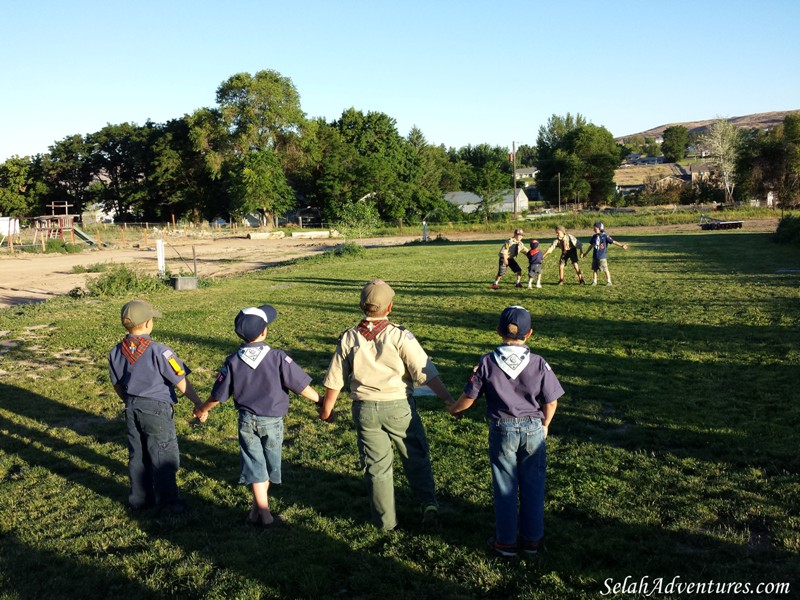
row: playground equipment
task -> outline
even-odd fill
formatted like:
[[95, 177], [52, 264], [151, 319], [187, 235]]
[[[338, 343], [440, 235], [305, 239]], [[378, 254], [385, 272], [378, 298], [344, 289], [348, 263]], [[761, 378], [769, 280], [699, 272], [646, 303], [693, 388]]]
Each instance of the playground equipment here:
[[741, 229], [743, 225], [743, 221], [724, 221], [701, 214], [699, 226], [704, 230], [718, 230], [737, 229]]

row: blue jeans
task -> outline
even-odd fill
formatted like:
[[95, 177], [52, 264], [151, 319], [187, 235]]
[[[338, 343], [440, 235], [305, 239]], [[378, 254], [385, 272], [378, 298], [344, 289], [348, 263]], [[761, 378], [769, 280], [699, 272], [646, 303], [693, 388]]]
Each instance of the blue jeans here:
[[244, 484], [262, 483], [268, 481], [275, 484], [281, 484], [281, 472], [282, 446], [284, 434], [284, 422], [283, 417], [273, 417], [259, 416], [240, 410], [238, 421], [238, 433], [240, 448], [240, 459], [241, 471], [239, 483]]
[[490, 422], [489, 439], [489, 454], [492, 474], [496, 531], [495, 536], [497, 543], [515, 545], [519, 539], [537, 543], [544, 535], [544, 504], [546, 461], [544, 433], [540, 419], [533, 417], [495, 419]]
[[356, 431], [361, 464], [370, 496], [372, 519], [376, 526], [386, 530], [394, 528], [397, 524], [394, 493], [393, 466], [393, 447], [398, 452], [411, 489], [423, 507], [427, 505], [438, 506], [436, 496], [427, 438], [413, 398], [393, 401], [353, 401], [351, 410]]
[[129, 458], [129, 474], [131, 487], [128, 501], [131, 508], [147, 508], [155, 505], [162, 506], [179, 503], [176, 475], [179, 467], [179, 448], [173, 419], [174, 411], [173, 404], [144, 397], [129, 397], [126, 402], [126, 423]]

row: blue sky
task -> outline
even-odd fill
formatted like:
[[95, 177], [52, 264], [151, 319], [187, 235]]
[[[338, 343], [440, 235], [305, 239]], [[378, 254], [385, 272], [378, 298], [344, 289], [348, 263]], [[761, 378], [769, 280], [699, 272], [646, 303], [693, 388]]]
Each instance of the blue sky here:
[[395, 119], [401, 136], [417, 125], [430, 143], [459, 148], [468, 144], [535, 144], [538, 130], [552, 114], [580, 113], [618, 137], [668, 123], [800, 108], [800, 43], [797, 36], [800, 6], [797, 0], [649, 2], [494, 0], [308, 0], [304, 1], [176, 0], [122, 2], [85, 0], [8, 0], [0, 20], [0, 82], [0, 160], [46, 152], [49, 146], [68, 135], [93, 133], [108, 123], [166, 121], [214, 104], [216, 88], [234, 73], [272, 69], [293, 80], [306, 115], [334, 120], [347, 108], [383, 112]]

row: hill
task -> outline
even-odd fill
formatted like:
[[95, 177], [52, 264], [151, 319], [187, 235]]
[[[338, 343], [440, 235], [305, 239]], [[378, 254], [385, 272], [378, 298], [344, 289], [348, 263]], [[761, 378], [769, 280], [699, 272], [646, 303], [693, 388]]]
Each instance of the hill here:
[[[800, 110], [787, 110], [753, 114], [749, 115], [729, 118], [728, 121], [741, 128], [754, 128], [765, 129], [774, 127], [782, 123], [786, 115], [794, 113], [800, 113]], [[644, 131], [638, 133], [634, 133], [616, 138], [617, 141], [639, 135], [647, 137], [660, 137], [666, 129], [672, 126], [683, 126], [687, 128], [690, 133], [701, 133], [718, 118], [699, 121], [679, 122], [666, 124]]]

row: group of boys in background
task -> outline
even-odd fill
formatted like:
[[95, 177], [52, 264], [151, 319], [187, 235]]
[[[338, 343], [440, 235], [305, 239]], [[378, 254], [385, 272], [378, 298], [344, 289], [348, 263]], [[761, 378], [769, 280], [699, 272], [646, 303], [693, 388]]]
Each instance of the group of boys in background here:
[[288, 412], [290, 391], [316, 403], [320, 420], [331, 422], [340, 390], [348, 388], [361, 466], [369, 492], [372, 521], [379, 528], [390, 531], [398, 527], [394, 495], [393, 460], [397, 450], [410, 486], [420, 504], [422, 526], [439, 526], [439, 513], [427, 437], [414, 400], [414, 387], [427, 386], [444, 402], [446, 409], [458, 419], [479, 397], [485, 397], [489, 427], [488, 446], [493, 486], [495, 533], [486, 541], [494, 553], [506, 557], [539, 552], [544, 535], [545, 441], [560, 397], [565, 393], [548, 363], [526, 346], [532, 331], [530, 312], [518, 305], [503, 309], [496, 330], [503, 343], [480, 358], [457, 401], [447, 390], [435, 365], [410, 331], [389, 321], [396, 292], [383, 280], [372, 280], [362, 287], [360, 307], [365, 317], [341, 334], [323, 381], [323, 397], [311, 385], [311, 377], [285, 352], [265, 344], [268, 329], [279, 315], [270, 304], [242, 309], [234, 320], [234, 330], [243, 342], [237, 351], [226, 357], [205, 403], [187, 381], [190, 370], [171, 348], [152, 341], [153, 319], [162, 315], [145, 302], [137, 299], [122, 306], [121, 320], [128, 333], [109, 353], [110, 378], [115, 390], [124, 403], [128, 441], [130, 489], [128, 504], [133, 511], [154, 509], [178, 513], [185, 509], [175, 484], [180, 457], [173, 418], [177, 389], [194, 403], [194, 416], [204, 423], [213, 407], [232, 398], [237, 411], [240, 453], [240, 483], [251, 486], [253, 498], [245, 523], [269, 528], [286, 522], [269, 508], [269, 485], [282, 483], [281, 462], [284, 417]]
[[[515, 287], [522, 288], [522, 269], [515, 259], [521, 254], [526, 255], [529, 262], [527, 287], [532, 289], [535, 278], [535, 288], [541, 288], [542, 260], [557, 248], [562, 252], [559, 261], [559, 278], [558, 285], [564, 285], [564, 271], [567, 264], [571, 263], [578, 277], [580, 286], [586, 284], [579, 265], [579, 258], [583, 258], [589, 251], [581, 253], [582, 243], [573, 235], [567, 232], [561, 224], [555, 228], [556, 237], [546, 252], [542, 253], [539, 249], [539, 241], [533, 238], [528, 249], [522, 240], [524, 233], [521, 229], [515, 229], [511, 238], [503, 244], [499, 253], [499, 261], [497, 274], [491, 289], [499, 289], [500, 281], [510, 267], [516, 278]], [[617, 242], [606, 233], [603, 222], [594, 222], [594, 233], [589, 243], [592, 253], [593, 285], [597, 285], [599, 272], [604, 272], [606, 279], [606, 285], [612, 285], [611, 275], [608, 268], [607, 251], [609, 246], [616, 245], [627, 251], [628, 245]]]

